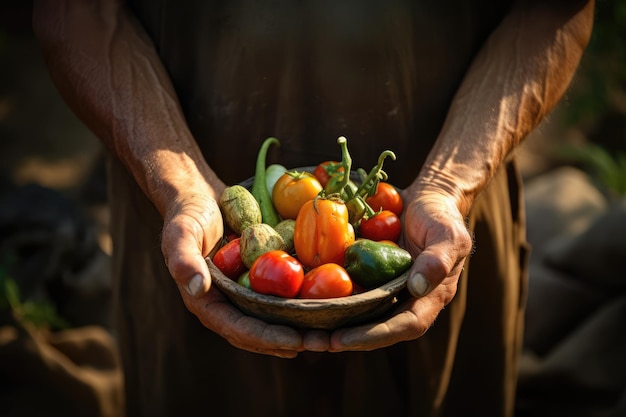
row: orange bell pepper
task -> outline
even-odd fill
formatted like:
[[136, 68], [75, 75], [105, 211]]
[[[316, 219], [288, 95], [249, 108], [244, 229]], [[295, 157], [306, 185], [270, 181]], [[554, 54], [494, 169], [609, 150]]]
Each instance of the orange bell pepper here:
[[316, 198], [305, 203], [301, 208], [296, 219], [294, 231], [294, 246], [298, 258], [303, 265], [309, 268], [313, 268], [326, 263], [335, 263], [343, 266], [345, 249], [355, 241], [355, 231], [349, 220], [348, 209], [343, 201], [339, 199]]

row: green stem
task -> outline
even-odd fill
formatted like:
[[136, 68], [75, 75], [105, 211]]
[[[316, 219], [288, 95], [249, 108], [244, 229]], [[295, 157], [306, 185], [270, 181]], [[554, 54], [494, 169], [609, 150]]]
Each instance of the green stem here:
[[396, 160], [395, 153], [389, 150], [384, 150], [380, 155], [378, 159], [377, 165], [372, 168], [368, 175], [361, 183], [358, 189], [356, 194], [364, 197], [373, 195], [376, 191], [378, 183], [382, 180], [386, 180], [389, 176], [382, 170], [384, 161], [389, 156], [392, 160]]
[[337, 139], [337, 143], [341, 146], [342, 159], [341, 163], [342, 163], [344, 170], [343, 179], [339, 182], [337, 191], [340, 195], [347, 185], [350, 178], [351, 167], [352, 165], [352, 160], [348, 150], [347, 143], [347, 139], [342, 136]]
[[344, 171], [340, 181], [335, 184], [331, 189], [327, 190], [328, 194], [334, 194], [336, 193], [341, 195], [348, 183], [350, 179], [350, 172], [352, 164], [352, 160], [348, 150], [347, 144], [347, 140], [343, 135], [337, 139], [337, 143], [340, 145], [341, 149], [342, 158], [340, 164], [344, 169]]

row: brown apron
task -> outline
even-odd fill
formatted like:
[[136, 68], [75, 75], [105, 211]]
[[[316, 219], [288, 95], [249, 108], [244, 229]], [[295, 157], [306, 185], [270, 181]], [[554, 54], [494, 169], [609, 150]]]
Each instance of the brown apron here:
[[[186, 310], [162, 259], [159, 238], [163, 220], [117, 161], [112, 161], [110, 173], [117, 323], [126, 380], [128, 416], [169, 416], [196, 413], [223, 416], [273, 416], [466, 415], [499, 416], [512, 415], [525, 283], [525, 244], [520, 182], [513, 165], [504, 166], [476, 202], [469, 220], [477, 247], [462, 276], [457, 295], [422, 339], [371, 352], [338, 353], [303, 353], [291, 361], [240, 351], [204, 327]], [[336, 137], [346, 135], [356, 165], [369, 169], [384, 148], [397, 152], [398, 160], [385, 165], [395, 184], [405, 186], [415, 177], [441, 125], [451, 97], [476, 50], [501, 17], [503, 9], [480, 14], [469, 2], [422, 7], [403, 1], [380, 2], [280, 1], [262, 7], [256, 2], [199, 2], [194, 13], [171, 1], [134, 3], [134, 7], [170, 71], [192, 130], [210, 164], [227, 183], [236, 183], [252, 175], [257, 148], [266, 136], [278, 136], [282, 145], [270, 159], [292, 168], [340, 157]]]

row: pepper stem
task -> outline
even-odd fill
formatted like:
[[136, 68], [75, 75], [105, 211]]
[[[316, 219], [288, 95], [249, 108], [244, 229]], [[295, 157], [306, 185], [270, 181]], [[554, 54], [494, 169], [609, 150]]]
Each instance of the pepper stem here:
[[385, 180], [389, 177], [383, 169], [384, 160], [389, 156], [392, 160], [396, 160], [396, 154], [389, 150], [385, 150], [379, 156], [377, 165], [373, 167], [367, 176], [361, 183], [357, 190], [356, 194], [364, 197], [367, 196], [371, 196], [375, 194], [378, 184], [381, 180]]
[[329, 194], [337, 193], [341, 195], [348, 183], [350, 178], [350, 172], [352, 164], [352, 159], [349, 153], [347, 145], [347, 140], [344, 136], [340, 136], [337, 140], [337, 143], [340, 145], [341, 149], [342, 158], [340, 164], [344, 168], [344, 172], [342, 177], [340, 181], [334, 186], [332, 190], [329, 190]]

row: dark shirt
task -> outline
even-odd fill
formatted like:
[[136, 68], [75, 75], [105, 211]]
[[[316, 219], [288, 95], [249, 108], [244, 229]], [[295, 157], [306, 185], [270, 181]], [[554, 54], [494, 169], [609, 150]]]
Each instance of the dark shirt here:
[[475, 54], [510, 6], [508, 2], [491, 3], [471, 1], [418, 2], [405, 0], [297, 1], [215, 1], [131, 0], [131, 6], [151, 37], [171, 76], [189, 124], [209, 163], [226, 183], [234, 183], [253, 175], [255, 156], [261, 141], [269, 136], [276, 136], [281, 142], [280, 149], [271, 150], [269, 162], [278, 162], [288, 167], [315, 165], [324, 159], [340, 159], [340, 150], [336, 138], [345, 135], [356, 167], [371, 168], [382, 150], [391, 149], [398, 157], [396, 162], [385, 162], [385, 168], [396, 185], [404, 187], [416, 176], [441, 127], [452, 97]]

